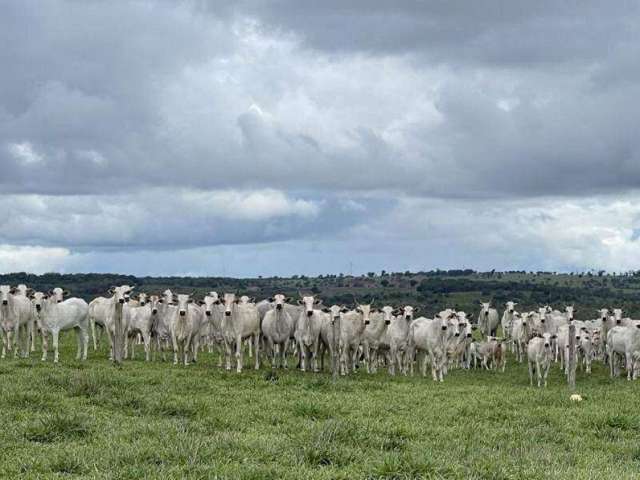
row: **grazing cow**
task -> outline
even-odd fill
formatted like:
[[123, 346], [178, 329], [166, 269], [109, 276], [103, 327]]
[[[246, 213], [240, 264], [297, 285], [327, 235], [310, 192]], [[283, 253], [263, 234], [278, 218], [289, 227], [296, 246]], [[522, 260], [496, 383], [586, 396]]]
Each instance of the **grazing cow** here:
[[371, 313], [370, 318], [370, 323], [366, 325], [362, 338], [362, 342], [367, 370], [368, 373], [376, 373], [378, 364], [378, 351], [381, 346], [384, 346], [384, 341], [388, 341], [386, 335], [386, 331], [394, 316], [394, 309], [390, 306], [384, 306], [380, 311]]
[[276, 294], [270, 300], [270, 309], [266, 312], [262, 321], [262, 333], [265, 340], [272, 359], [271, 364], [273, 369], [278, 368], [288, 368], [287, 360], [286, 356], [290, 340], [294, 333], [295, 329], [295, 321], [287, 311], [285, 306], [288, 300], [283, 294]]
[[494, 308], [492, 308], [489, 302], [486, 303], [480, 302], [481, 308], [480, 312], [477, 320], [479, 329], [483, 335], [495, 335], [497, 331], [498, 325], [500, 324], [500, 320], [498, 315], [498, 311]]
[[311, 366], [315, 372], [319, 371], [318, 358], [320, 331], [327, 314], [315, 307], [320, 305], [321, 301], [313, 296], [303, 296], [299, 301], [303, 308], [296, 322], [295, 338], [297, 343], [300, 357], [300, 367], [302, 371], [306, 371], [306, 359], [310, 356]]
[[510, 341], [512, 336], [512, 332], [511, 331], [513, 322], [517, 314], [515, 307], [518, 303], [511, 301], [505, 302], [505, 310], [503, 313], [501, 320], [501, 325], [504, 337]]
[[21, 331], [23, 339], [21, 355], [24, 359], [29, 356], [33, 324], [31, 310], [31, 302], [26, 296], [20, 295], [15, 295], [16, 290], [8, 285], [1, 285], [0, 290], [0, 328], [3, 338], [3, 345], [1, 358], [5, 358], [6, 352], [14, 348], [14, 356], [18, 357], [18, 344], [20, 343]]
[[224, 296], [224, 313], [221, 324], [221, 332], [225, 343], [226, 363], [226, 369], [231, 371], [231, 357], [233, 348], [235, 345], [236, 372], [240, 373], [243, 367], [242, 348], [243, 341], [247, 339], [252, 339], [255, 349], [255, 370], [259, 369], [260, 361], [259, 349], [260, 335], [260, 321], [258, 311], [255, 305], [251, 303], [242, 304], [235, 294], [227, 292]]
[[635, 364], [635, 359], [640, 353], [640, 323], [629, 326], [616, 326], [609, 331], [607, 337], [607, 348], [609, 359], [610, 373], [611, 377], [615, 377], [619, 375], [618, 356], [622, 357], [627, 371], [627, 379], [629, 380], [637, 378], [639, 372], [634, 370]]
[[84, 300], [77, 298], [71, 298], [59, 303], [57, 299], [37, 291], [30, 296], [42, 336], [42, 361], [46, 361], [48, 352], [48, 335], [51, 334], [54, 352], [54, 364], [59, 362], [59, 335], [61, 331], [76, 330], [77, 348], [76, 360], [86, 360], [89, 340], [89, 327], [88, 318], [89, 306]]
[[196, 305], [190, 295], [184, 294], [178, 294], [176, 308], [172, 310], [168, 321], [174, 355], [174, 365], [178, 365], [179, 359], [187, 367], [192, 359], [197, 362], [197, 356], [200, 328], [203, 321], [203, 313], [200, 307]]
[[526, 352], [526, 347], [529, 341], [532, 336], [530, 319], [531, 315], [530, 313], [525, 313], [521, 315], [515, 315], [511, 327], [511, 338], [513, 342], [515, 355], [518, 362], [523, 363]]
[[[442, 382], [446, 366], [446, 347], [449, 327], [448, 320], [438, 317], [434, 319], [428, 319], [424, 317], [419, 317], [410, 324], [409, 337], [409, 360], [413, 359], [414, 353], [423, 353], [423, 358], [421, 367], [422, 375], [426, 377], [426, 369], [427, 361], [430, 361], [433, 380]], [[413, 373], [413, 363], [411, 363], [411, 373]]]
[[553, 361], [554, 353], [552, 344], [557, 335], [546, 332], [540, 336], [536, 336], [530, 340], [527, 347], [528, 365], [530, 384], [533, 387], [533, 370], [535, 366], [538, 382], [537, 382], [539, 388], [544, 380], [544, 387], [547, 387], [547, 377], [551, 362]]

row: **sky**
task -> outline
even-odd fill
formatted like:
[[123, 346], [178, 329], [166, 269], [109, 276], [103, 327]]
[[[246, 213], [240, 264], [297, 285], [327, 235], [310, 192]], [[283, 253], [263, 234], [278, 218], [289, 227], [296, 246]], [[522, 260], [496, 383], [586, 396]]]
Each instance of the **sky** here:
[[0, 272], [112, 272], [139, 275], [254, 276], [471, 268], [481, 270], [625, 271], [640, 268], [640, 4], [634, 1], [441, 1], [323, 0], [186, 1], [0, 0]]

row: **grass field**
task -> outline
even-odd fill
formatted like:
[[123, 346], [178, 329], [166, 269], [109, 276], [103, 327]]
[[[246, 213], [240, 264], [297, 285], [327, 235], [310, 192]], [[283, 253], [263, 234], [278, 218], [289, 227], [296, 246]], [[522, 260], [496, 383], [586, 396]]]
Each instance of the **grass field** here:
[[578, 373], [578, 389], [585, 401], [573, 404], [558, 368], [553, 367], [548, 390], [530, 389], [525, 365], [508, 364], [506, 373], [454, 371], [440, 385], [419, 377], [390, 377], [384, 372], [371, 377], [363, 372], [333, 383], [330, 374], [303, 374], [294, 370], [272, 374], [268, 366], [259, 371], [247, 370], [240, 375], [216, 369], [214, 355], [203, 354], [199, 364], [185, 368], [163, 363], [127, 362], [120, 370], [107, 362], [105, 351], [92, 355], [86, 364], [73, 361], [75, 340], [67, 336], [59, 365], [41, 363], [35, 354], [29, 360], [6, 360], [0, 363], [0, 443], [2, 450], [0, 476], [4, 478], [258, 478], [461, 478], [470, 479], [599, 478], [631, 479], [640, 476], [640, 391], [637, 383], [609, 379], [605, 368], [598, 363], [591, 378]]

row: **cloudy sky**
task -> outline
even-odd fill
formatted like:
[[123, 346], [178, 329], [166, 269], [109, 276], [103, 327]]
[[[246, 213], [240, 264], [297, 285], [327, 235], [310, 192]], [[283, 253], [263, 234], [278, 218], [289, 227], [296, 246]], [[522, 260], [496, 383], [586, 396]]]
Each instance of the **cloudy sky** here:
[[441, 2], [256, 0], [252, 1], [154, 1], [0, 0], [0, 271], [120, 272], [146, 275], [165, 274], [255, 276], [446, 268], [583, 270], [601, 268], [616, 271], [640, 268], [640, 16], [638, 2], [566, 1]]

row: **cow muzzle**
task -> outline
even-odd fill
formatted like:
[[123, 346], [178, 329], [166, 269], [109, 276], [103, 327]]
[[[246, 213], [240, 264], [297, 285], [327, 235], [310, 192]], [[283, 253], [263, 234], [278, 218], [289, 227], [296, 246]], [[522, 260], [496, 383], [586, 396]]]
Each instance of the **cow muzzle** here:
[[472, 334], [471, 333], [467, 333], [466, 336], [467, 338], [471, 338], [472, 336]]
[[277, 304], [276, 307], [277, 310], [282, 310], [282, 306], [283, 308], [282, 304]]
[[6, 306], [7, 304], [8, 306], [8, 300], [3, 300], [2, 303], [2, 305]]
[[231, 316], [231, 311], [225, 311], [225, 316], [227, 316], [227, 317]]
[[410, 320], [412, 319], [412, 316], [410, 315], [405, 315], [405, 320], [409, 321]]
[[313, 310], [309, 310], [308, 312], [307, 310], [307, 316], [310, 317], [313, 315]]
[[447, 330], [447, 326], [443, 326], [440, 328], [444, 331], [446, 331]]
[[39, 311], [41, 310], [41, 304], [40, 306], [39, 304], [35, 306], [36, 310]]
[[390, 325], [391, 321], [389, 320], [385, 320], [385, 325]]
[[183, 317], [186, 315], [186, 312], [183, 310], [179, 312], [180, 316]]
[[205, 312], [206, 316], [211, 316], [212, 314], [212, 312], [208, 310]]
[[152, 315], [153, 313], [154, 315], [158, 313], [158, 310], [154, 308], [152, 311]]
[[125, 303], [125, 299], [120, 299], [118, 300], [120, 304], [124, 304]]

